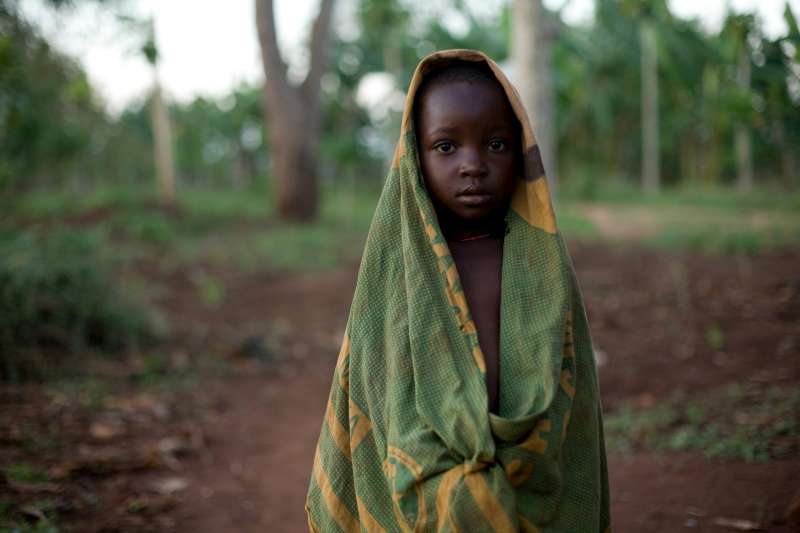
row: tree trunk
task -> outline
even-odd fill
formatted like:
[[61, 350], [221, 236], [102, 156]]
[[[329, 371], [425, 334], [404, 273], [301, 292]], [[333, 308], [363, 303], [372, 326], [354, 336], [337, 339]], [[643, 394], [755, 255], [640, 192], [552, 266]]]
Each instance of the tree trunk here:
[[641, 51], [641, 103], [642, 125], [642, 181], [643, 191], [647, 194], [657, 194], [660, 189], [660, 156], [658, 74], [657, 46], [655, 28], [651, 22], [643, 21], [640, 27]]
[[555, 195], [558, 183], [558, 161], [557, 140], [555, 124], [556, 106], [552, 78], [551, 49], [556, 30], [553, 23], [549, 21], [541, 0], [515, 0], [513, 5], [512, 28], [512, 58], [517, 85], [523, 103], [530, 114], [532, 124], [552, 194]]
[[318, 215], [319, 203], [318, 152], [320, 143], [321, 121], [319, 106], [320, 80], [325, 67], [326, 49], [334, 0], [321, 0], [319, 13], [312, 27], [309, 72], [301, 85], [293, 86], [288, 82], [286, 66], [281, 58], [277, 41], [272, 0], [256, 0], [256, 21], [265, 77], [264, 101], [265, 117], [269, 122], [274, 165], [277, 211], [281, 218], [299, 221], [313, 220]]
[[792, 190], [794, 183], [796, 160], [793, 150], [787, 144], [784, 123], [784, 118], [781, 113], [774, 117], [772, 129], [775, 142], [781, 155], [781, 163], [780, 168], [781, 182], [786, 190]]
[[[738, 171], [737, 185], [739, 190], [744, 192], [748, 192], [752, 190], [754, 182], [754, 176], [751, 135], [750, 134], [750, 129], [746, 122], [739, 122], [736, 127], [735, 132], [735, 149]], [[737, 73], [737, 84], [740, 90], [744, 93], [749, 93], [751, 82], [751, 65], [749, 51], [746, 44], [744, 42], [739, 57], [739, 65]]]
[[[319, 133], [316, 127], [311, 125], [312, 119], [307, 112], [295, 111], [290, 124], [273, 127], [271, 139], [276, 180], [276, 204], [279, 215], [286, 220], [307, 221], [315, 219], [319, 208], [318, 150], [319, 144]], [[309, 125], [307, 129], [302, 125]]]
[[154, 155], [158, 197], [161, 204], [167, 206], [174, 206], [175, 196], [175, 176], [171, 126], [167, 109], [163, 100], [160, 84], [156, 77], [152, 95], [151, 107], [154, 142]]

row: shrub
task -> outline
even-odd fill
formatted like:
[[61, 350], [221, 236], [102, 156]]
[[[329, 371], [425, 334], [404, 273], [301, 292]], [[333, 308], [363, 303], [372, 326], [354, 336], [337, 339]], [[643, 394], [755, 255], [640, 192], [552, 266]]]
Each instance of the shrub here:
[[[114, 278], [109, 260], [102, 250], [102, 235], [59, 230], [45, 236], [28, 232], [0, 234], [0, 352], [2, 356], [0, 379], [13, 380], [42, 375], [46, 369], [42, 365], [52, 366], [62, 361], [52, 358], [48, 361], [41, 358], [41, 354], [73, 354], [89, 348], [111, 353], [134, 347], [154, 336], [154, 323], [145, 306], [123, 291]], [[33, 359], [39, 360], [31, 366]]]

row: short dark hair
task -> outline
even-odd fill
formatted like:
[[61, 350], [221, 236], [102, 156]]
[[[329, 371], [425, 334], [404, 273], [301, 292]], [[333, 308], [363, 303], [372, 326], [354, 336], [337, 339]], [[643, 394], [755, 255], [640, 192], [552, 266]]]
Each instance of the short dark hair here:
[[473, 83], [483, 81], [495, 84], [499, 84], [494, 74], [487, 63], [454, 59], [452, 60], [447, 60], [444, 65], [425, 75], [420, 88], [426, 85], [434, 85], [438, 82], [466, 82]]
[[482, 62], [469, 61], [457, 59], [442, 60], [443, 65], [434, 67], [432, 71], [423, 75], [423, 78], [415, 94], [414, 109], [418, 109], [419, 101], [422, 94], [432, 87], [437, 85], [456, 82], [479, 83], [488, 83], [502, 89], [501, 85], [488, 65]]

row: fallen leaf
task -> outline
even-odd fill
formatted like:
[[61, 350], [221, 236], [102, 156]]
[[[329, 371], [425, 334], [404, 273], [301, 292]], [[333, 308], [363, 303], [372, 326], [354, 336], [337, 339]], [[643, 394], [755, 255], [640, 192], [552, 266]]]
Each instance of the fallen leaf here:
[[762, 527], [758, 523], [746, 520], [738, 519], [733, 519], [722, 517], [716, 517], [713, 524], [718, 526], [731, 528], [740, 531], [763, 531]]
[[161, 453], [166, 454], [177, 454], [187, 450], [187, 443], [181, 439], [177, 437], [168, 437], [161, 439], [158, 443], [158, 449]]
[[161, 465], [159, 454], [145, 451], [132, 453], [128, 450], [102, 449], [81, 445], [78, 450], [79, 456], [78, 467], [74, 470], [93, 475], [108, 475], [116, 472], [141, 470]]
[[62, 492], [62, 487], [56, 484], [50, 483], [25, 483], [9, 481], [8, 485], [14, 490], [19, 493], [27, 493], [31, 494], [40, 493], [48, 493], [53, 494]]
[[176, 503], [175, 499], [169, 496], [154, 496], [152, 497], [142, 496], [128, 499], [125, 504], [126, 511], [131, 514], [148, 513], [159, 513], [170, 509], [174, 507]]
[[20, 509], [21, 514], [28, 518], [36, 519], [37, 521], [41, 521], [46, 522], [47, 518], [42, 510], [37, 507], [33, 505], [28, 505], [30, 506], [25, 506]]
[[67, 478], [71, 476], [73, 472], [81, 466], [79, 464], [72, 462], [70, 463], [64, 463], [55, 465], [50, 467], [47, 472], [49, 478], [58, 480]]
[[768, 424], [773, 418], [771, 414], [767, 413], [758, 413], [754, 414], [740, 413], [735, 413], [734, 418], [735, 422], [740, 425], [755, 425], [755, 426]]
[[89, 432], [94, 439], [104, 441], [110, 440], [116, 437], [122, 433], [121, 428], [118, 426], [101, 422], [95, 422], [91, 424]]
[[183, 478], [171, 477], [153, 483], [153, 489], [157, 492], [163, 495], [172, 495], [176, 493], [181, 492], [187, 489], [189, 484], [187, 480]]
[[639, 395], [636, 399], [636, 403], [639, 408], [646, 409], [650, 408], [654, 406], [656, 402], [655, 396], [652, 393], [646, 392]]
[[108, 401], [109, 407], [119, 410], [129, 415], [140, 413], [145, 413], [162, 420], [169, 418], [171, 412], [168, 406], [147, 394], [141, 394], [134, 397], [113, 398]]

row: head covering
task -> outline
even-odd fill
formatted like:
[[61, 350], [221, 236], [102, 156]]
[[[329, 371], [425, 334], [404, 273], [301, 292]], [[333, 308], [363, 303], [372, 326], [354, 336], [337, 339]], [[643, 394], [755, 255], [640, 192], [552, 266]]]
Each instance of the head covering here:
[[[312, 531], [456, 531], [605, 532], [609, 524], [607, 471], [597, 379], [585, 313], [571, 263], [556, 223], [536, 141], [517, 93], [494, 62], [478, 51], [452, 50], [433, 53], [421, 61], [410, 84], [395, 157], [368, 234], [353, 301], [316, 452], [306, 507]], [[500, 324], [499, 413], [489, 413], [484, 359], [455, 264], [439, 226], [421, 174], [413, 122], [415, 94], [424, 76], [454, 60], [486, 63], [505, 92], [522, 127], [524, 175], [519, 177], [507, 215], [503, 255]]]

